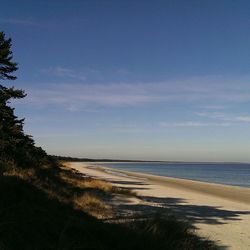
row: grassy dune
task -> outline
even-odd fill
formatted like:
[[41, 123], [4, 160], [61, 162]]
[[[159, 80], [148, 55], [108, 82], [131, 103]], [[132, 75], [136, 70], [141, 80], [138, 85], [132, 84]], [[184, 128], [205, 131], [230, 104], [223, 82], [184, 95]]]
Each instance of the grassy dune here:
[[59, 250], [88, 249], [144, 249], [180, 249], [184, 250], [193, 249], [215, 249], [215, 246], [210, 242], [200, 238], [194, 234], [191, 227], [185, 223], [177, 220], [175, 218], [161, 219], [159, 217], [120, 223], [108, 223], [102, 218], [110, 218], [114, 212], [108, 201], [116, 195], [136, 195], [134, 193], [112, 185], [104, 181], [93, 179], [72, 171], [62, 166], [44, 166], [38, 169], [21, 170], [13, 169], [0, 178], [0, 250], [46, 250], [55, 249]]

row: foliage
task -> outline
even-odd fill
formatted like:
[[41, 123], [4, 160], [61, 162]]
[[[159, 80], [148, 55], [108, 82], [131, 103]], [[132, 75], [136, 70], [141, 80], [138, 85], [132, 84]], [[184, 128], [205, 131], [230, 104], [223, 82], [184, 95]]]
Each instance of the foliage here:
[[11, 75], [11, 73], [17, 70], [17, 63], [13, 62], [12, 63], [12, 58], [11, 43], [11, 39], [6, 39], [5, 36], [4, 32], [0, 32], [0, 79], [7, 80], [5, 79], [11, 80], [15, 80], [16, 78], [15, 76]]
[[[25, 134], [23, 130], [24, 119], [19, 119], [14, 113], [14, 108], [9, 106], [11, 99], [20, 99], [26, 96], [23, 90], [17, 89], [13, 87], [8, 88], [0, 84], [0, 174], [2, 173], [11, 167], [15, 166], [24, 167], [36, 166], [46, 161], [48, 156], [41, 148], [35, 147], [34, 142], [31, 136]], [[17, 63], [12, 62], [11, 39], [6, 39], [4, 33], [0, 31], [0, 80], [14, 80], [17, 78], [11, 74], [17, 70]]]

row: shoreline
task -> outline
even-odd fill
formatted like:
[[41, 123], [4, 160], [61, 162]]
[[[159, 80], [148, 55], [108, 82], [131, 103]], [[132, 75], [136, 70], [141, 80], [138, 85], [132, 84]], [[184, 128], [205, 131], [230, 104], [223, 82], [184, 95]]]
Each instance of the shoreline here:
[[[206, 183], [218, 185], [228, 186], [233, 187], [237, 187], [241, 188], [248, 189], [250, 190], [250, 183], [244, 184], [238, 183], [223, 182], [217, 181], [214, 182], [209, 180], [196, 178], [189, 178], [184, 176], [182, 177], [177, 176], [161, 175], [156, 173], [144, 171], [144, 172], [140, 170], [135, 170], [135, 171], [128, 169], [128, 170], [120, 168], [116, 168], [115, 164], [119, 164], [122, 162], [103, 162], [99, 161], [101, 162], [86, 162], [86, 164], [89, 164], [99, 166], [106, 168], [114, 169], [115, 172], [119, 172], [119, 171], [123, 172], [127, 172], [131, 174], [135, 173], [136, 174], [142, 174], [155, 176], [162, 177], [177, 179], [194, 181], [195, 182]], [[250, 164], [246, 163], [238, 163], [236, 164], [245, 165], [249, 165], [250, 167]], [[140, 162], [132, 162], [134, 164], [143, 164]], [[150, 162], [145, 162], [146, 165], [148, 163], [151, 164]], [[196, 162], [191, 164], [200, 164]], [[170, 165], [176, 164], [174, 163], [170, 163], [172, 164]], [[131, 162], [126, 162], [126, 163], [130, 163]], [[179, 163], [176, 163], [178, 166]], [[212, 163], [207, 163], [210, 164], [214, 164]], [[107, 165], [110, 164], [112, 165]]]
[[127, 175], [127, 177], [147, 179], [149, 181], [158, 184], [166, 186], [170, 186], [174, 188], [178, 188], [187, 189], [199, 193], [215, 196], [221, 198], [225, 198], [234, 201], [239, 202], [250, 205], [250, 188], [223, 184], [206, 182], [181, 178], [162, 176], [150, 174], [139, 172], [129, 171], [112, 168], [112, 167], [103, 166], [99, 162], [98, 165], [89, 166], [90, 169], [94, 167], [102, 171], [107, 172], [105, 171], [114, 172], [114, 174], [120, 173]]
[[127, 189], [136, 192], [136, 198], [130, 198], [114, 200], [114, 207], [118, 208], [117, 212], [122, 209], [122, 215], [126, 217], [132, 212], [139, 213], [146, 215], [161, 214], [173, 214], [182, 219], [187, 219], [194, 227], [198, 235], [205, 237], [215, 242], [224, 249], [241, 250], [250, 248], [250, 189], [232, 186], [222, 185], [169, 177], [156, 176], [147, 174], [118, 170], [101, 165], [101, 163], [96, 164], [83, 162], [81, 163], [70, 162], [66, 164], [71, 168], [87, 176], [109, 182], [113, 185]]

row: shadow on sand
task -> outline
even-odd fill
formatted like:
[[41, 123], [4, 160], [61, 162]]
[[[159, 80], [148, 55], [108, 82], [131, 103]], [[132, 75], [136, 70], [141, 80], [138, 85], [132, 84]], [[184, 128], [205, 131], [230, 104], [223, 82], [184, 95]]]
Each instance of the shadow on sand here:
[[129, 211], [127, 210], [135, 211], [139, 214], [153, 215], [154, 214], [174, 214], [182, 217], [192, 223], [221, 224], [229, 223], [230, 221], [241, 220], [240, 216], [250, 214], [250, 211], [239, 211], [222, 209], [220, 206], [194, 205], [188, 204], [185, 199], [174, 198], [170, 197], [163, 198], [159, 198], [148, 196], [143, 196], [139, 198], [146, 204], [133, 205], [135, 204], [129, 205], [131, 204], [125, 205], [120, 205], [119, 209], [122, 210]]
[[[133, 214], [134, 211], [136, 217], [142, 218], [147, 217], [151, 217], [156, 215], [165, 216], [174, 216], [182, 219], [189, 222], [193, 228], [196, 228], [195, 224], [198, 223], [218, 225], [229, 223], [233, 221], [241, 220], [241, 216], [250, 214], [250, 211], [241, 211], [231, 210], [225, 209], [220, 206], [198, 205], [193, 205], [189, 203], [187, 199], [183, 198], [165, 197], [141, 196], [137, 197], [142, 201], [138, 204], [132, 204], [120, 202], [117, 202], [117, 209], [121, 217], [127, 214]], [[141, 189], [140, 186], [142, 185], [146, 186], [147, 184], [139, 182], [140, 183], [125, 181], [127, 182], [116, 182], [116, 184], [139, 185], [139, 187], [135, 187], [134, 190]], [[228, 246], [219, 246], [218, 250], [219, 249], [228, 249]]]

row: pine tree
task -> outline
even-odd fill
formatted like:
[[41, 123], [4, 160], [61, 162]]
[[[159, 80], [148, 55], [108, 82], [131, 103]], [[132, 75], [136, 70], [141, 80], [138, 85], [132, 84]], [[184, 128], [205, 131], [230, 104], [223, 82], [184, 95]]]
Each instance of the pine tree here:
[[5, 36], [4, 32], [0, 32], [0, 79], [4, 80], [8, 79], [9, 80], [15, 80], [16, 78], [15, 76], [11, 75], [11, 73], [17, 70], [17, 63], [13, 62], [12, 61], [12, 57], [13, 59], [11, 48], [12, 44], [11, 43], [11, 39], [6, 39]]
[[[8, 106], [9, 100], [12, 98], [23, 98], [25, 95], [22, 90], [17, 90], [13, 88], [7, 88], [0, 84], [0, 174], [8, 166], [14, 161], [12, 156], [13, 152], [13, 149], [17, 143], [17, 139], [22, 131], [23, 120], [18, 120], [14, 113], [14, 109]], [[6, 39], [4, 32], [0, 32], [0, 80], [14, 80], [17, 78], [11, 74], [17, 70], [17, 63], [12, 62], [11, 39]]]
[[[29, 135], [24, 134], [23, 129], [23, 125], [24, 119], [19, 119], [14, 113], [14, 108], [11, 108], [9, 105], [11, 99], [18, 99], [23, 98], [26, 96], [23, 90], [13, 88], [15, 87], [8, 88], [0, 84], [0, 174], [4, 172], [7, 169], [14, 166], [21, 166], [38, 165], [42, 158], [46, 157], [46, 153], [40, 148], [35, 147], [33, 139]], [[0, 80], [14, 80], [17, 78], [11, 74], [17, 70], [17, 63], [12, 62], [11, 39], [6, 39], [4, 33], [0, 31]]]

